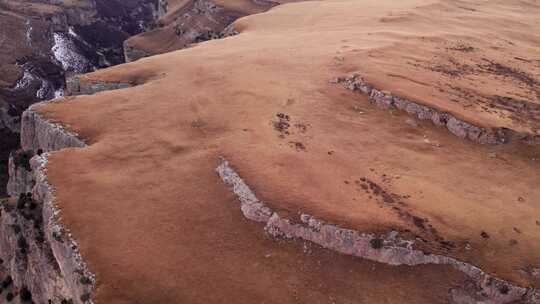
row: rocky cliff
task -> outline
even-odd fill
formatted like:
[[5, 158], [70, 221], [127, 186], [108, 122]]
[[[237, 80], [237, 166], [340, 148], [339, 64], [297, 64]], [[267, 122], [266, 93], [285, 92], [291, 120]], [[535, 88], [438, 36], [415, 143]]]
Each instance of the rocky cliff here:
[[[229, 36], [235, 32], [230, 26], [234, 21], [243, 16], [266, 11], [282, 2], [243, 0], [239, 3], [208, 0], [197, 0], [193, 1], [184, 1], [170, 9], [166, 15], [159, 19], [156, 28], [126, 40], [124, 44], [124, 49], [126, 61], [134, 61], [140, 58], [184, 48], [196, 43]], [[163, 5], [167, 8], [172, 5]]]
[[46, 120], [30, 108], [22, 117], [22, 144], [23, 152], [13, 153], [10, 159], [11, 177], [9, 190], [11, 195], [19, 195], [2, 201], [0, 208], [0, 276], [7, 298], [15, 298], [22, 302], [31, 300], [35, 303], [89, 303], [91, 291], [95, 282], [94, 276], [90, 273], [78, 252], [77, 245], [71, 238], [70, 233], [59, 224], [59, 213], [54, 204], [54, 191], [48, 183], [44, 169], [49, 152], [68, 147], [82, 147], [86, 145], [74, 135], [66, 131], [60, 126]]
[[30, 105], [37, 102], [62, 96], [66, 87], [66, 79], [76, 74], [84, 73], [124, 62], [123, 41], [129, 37], [153, 28], [157, 19], [165, 14], [166, 2], [162, 0], [96, 1], [85, 0], [75, 1], [11, 1], [1, 0], [0, 5], [0, 97], [0, 138], [0, 197], [5, 196], [8, 154], [17, 147], [21, 113]]

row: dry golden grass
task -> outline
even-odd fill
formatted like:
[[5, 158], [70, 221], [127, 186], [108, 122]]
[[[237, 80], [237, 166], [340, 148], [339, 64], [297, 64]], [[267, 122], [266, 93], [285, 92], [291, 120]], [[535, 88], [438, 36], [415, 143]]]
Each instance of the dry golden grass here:
[[[146, 84], [128, 89], [78, 97], [41, 108], [43, 115], [69, 125], [91, 144], [87, 149], [67, 149], [51, 156], [47, 174], [56, 191], [65, 224], [71, 229], [98, 280], [97, 301], [101, 303], [174, 303], [253, 303], [328, 302], [328, 296], [343, 302], [399, 303], [446, 302], [446, 291], [459, 277], [442, 267], [389, 268], [319, 251], [306, 256], [294, 245], [266, 240], [260, 226], [242, 219], [236, 200], [214, 173], [218, 155], [226, 156], [257, 194], [281, 214], [294, 218], [302, 211], [343, 226], [370, 232], [397, 230], [411, 237], [424, 238], [421, 249], [456, 257], [519, 285], [540, 287], [540, 282], [522, 271], [540, 266], [539, 148], [518, 143], [500, 146], [482, 146], [462, 140], [430, 124], [411, 124], [406, 115], [373, 107], [366, 98], [328, 83], [332, 78], [358, 71], [381, 89], [389, 90], [487, 127], [506, 127], [533, 134], [538, 132], [536, 116], [508, 114], [509, 110], [485, 111], [475, 97], [507, 94], [538, 105], [534, 84], [538, 79], [538, 40], [540, 7], [533, 1], [457, 1], [433, 0], [371, 1], [342, 0], [288, 4], [235, 22], [241, 35], [203, 43], [195, 47], [92, 73], [85, 78], [121, 81], [136, 79]], [[489, 72], [489, 61], [512, 67], [534, 80], [528, 84], [522, 78]], [[362, 186], [364, 179], [377, 184], [397, 200], [390, 204]], [[278, 132], [273, 125], [279, 112], [290, 116], [289, 135]], [[460, 75], [447, 71], [457, 62]], [[466, 91], [473, 95], [456, 96], [457, 92]], [[269, 251], [277, 259], [264, 258]]]

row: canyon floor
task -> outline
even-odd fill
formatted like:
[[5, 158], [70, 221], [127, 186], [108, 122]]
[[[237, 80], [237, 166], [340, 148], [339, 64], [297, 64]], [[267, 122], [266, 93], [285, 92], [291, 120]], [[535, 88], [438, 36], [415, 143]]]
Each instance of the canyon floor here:
[[[476, 266], [494, 277], [520, 287], [540, 288], [540, 87], [540, 4], [536, 1], [498, 0], [437, 0], [367, 1], [337, 0], [282, 4], [267, 12], [242, 18], [233, 23], [238, 35], [204, 42], [189, 48], [147, 58], [80, 76], [80, 82], [131, 83], [134, 87], [57, 100], [39, 107], [38, 113], [78, 134], [89, 146], [52, 152], [47, 163], [47, 178], [54, 189], [63, 224], [72, 233], [90, 270], [96, 274], [97, 284], [92, 297], [96, 303], [398, 303], [461, 303], [452, 291], [467, 286], [469, 279], [457, 270], [442, 265], [392, 266], [340, 254], [297, 239], [289, 240], [267, 236], [261, 224], [244, 218], [237, 197], [215, 172], [223, 156], [259, 198], [282, 217], [298, 223], [303, 212], [329, 223], [362, 232], [386, 235], [393, 231], [426, 253], [448, 256]], [[480, 144], [454, 126], [443, 127], [393, 107], [377, 107], [367, 95], [346, 89], [339, 80], [354, 74], [384, 94], [390, 93], [484, 130], [512, 134], [496, 144]]]

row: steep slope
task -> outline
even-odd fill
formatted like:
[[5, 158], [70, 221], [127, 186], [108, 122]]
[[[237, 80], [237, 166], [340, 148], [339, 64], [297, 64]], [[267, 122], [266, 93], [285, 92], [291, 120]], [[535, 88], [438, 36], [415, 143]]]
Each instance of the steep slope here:
[[[135, 83], [139, 86], [87, 96], [73, 97], [36, 108], [31, 111], [68, 126], [89, 144], [87, 148], [62, 150], [48, 155], [47, 179], [55, 191], [55, 202], [61, 210], [61, 221], [78, 242], [78, 248], [98, 280], [92, 298], [99, 303], [242, 303], [267, 302], [468, 303], [476, 301], [538, 303], [540, 255], [539, 156], [537, 116], [540, 6], [534, 1], [433, 0], [369, 1], [342, 0], [288, 4], [233, 23], [240, 35], [206, 42], [192, 48], [148, 58], [83, 76], [81, 82]], [[403, 266], [391, 267], [340, 255], [306, 243], [302, 253], [301, 238], [311, 240], [324, 229], [311, 216], [330, 224], [364, 233], [370, 248], [352, 248], [351, 231], [327, 235], [317, 243], [343, 252], [394, 264], [412, 265], [437, 261], [462, 261], [476, 273], [467, 278], [444, 265]], [[231, 191], [228, 178], [216, 175], [215, 168], [223, 164], [218, 156], [224, 157], [253, 193], [238, 185]], [[465, 123], [491, 134], [505, 133], [494, 145], [479, 145], [469, 131], [461, 133]], [[248, 218], [266, 222], [266, 226], [244, 220], [236, 196], [249, 202], [241, 208]], [[266, 238], [263, 228], [271, 235], [299, 238], [292, 242]], [[372, 97], [343, 89], [341, 81]], [[493, 95], [502, 97], [504, 107], [492, 100]], [[404, 244], [401, 251], [394, 255], [395, 243]], [[259, 206], [253, 214], [250, 205]], [[478, 274], [481, 269], [491, 277]]]
[[5, 181], [7, 174], [7, 155], [17, 147], [10, 143], [17, 141], [20, 124], [20, 115], [30, 105], [36, 102], [62, 96], [65, 86], [65, 79], [71, 75], [88, 72], [124, 62], [123, 41], [129, 37], [153, 27], [156, 20], [165, 13], [158, 0], [98, 1], [83, 0], [71, 1], [45, 1], [41, 0], [23, 1], [1, 0], [0, 6], [0, 131], [4, 136], [0, 137], [0, 198], [5, 195]]
[[144, 57], [168, 52], [184, 48], [196, 43], [212, 39], [216, 39], [235, 34], [234, 28], [228, 27], [237, 19], [244, 16], [260, 13], [282, 3], [295, 2], [294, 0], [274, 1], [262, 0], [236, 0], [232, 1], [214, 0], [173, 0], [167, 2], [167, 13], [158, 21], [155, 29], [132, 37], [124, 42], [125, 56], [128, 61], [133, 61]]

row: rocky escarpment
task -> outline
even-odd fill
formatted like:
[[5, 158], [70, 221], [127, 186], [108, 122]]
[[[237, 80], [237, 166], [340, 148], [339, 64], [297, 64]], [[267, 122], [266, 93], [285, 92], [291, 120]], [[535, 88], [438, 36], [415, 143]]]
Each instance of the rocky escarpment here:
[[407, 265], [411, 266], [425, 264], [449, 265], [466, 274], [474, 284], [474, 288], [467, 288], [455, 289], [450, 293], [455, 303], [523, 303], [527, 304], [540, 303], [540, 291], [517, 286], [492, 276], [475, 266], [447, 256], [426, 253], [415, 249], [414, 240], [401, 239], [398, 232], [392, 231], [385, 235], [378, 235], [351, 230], [327, 223], [322, 220], [308, 214], [300, 214], [300, 222], [295, 223], [290, 219], [282, 217], [257, 198], [255, 194], [238, 174], [234, 170], [223, 157], [216, 171], [225, 184], [230, 186], [240, 202], [240, 207], [245, 217], [254, 221], [265, 223], [264, 230], [272, 236], [298, 239], [308, 241], [338, 252], [392, 265]]
[[31, 192], [34, 185], [34, 178], [31, 167], [30, 162], [31, 159], [34, 155], [33, 151], [16, 150], [12, 152], [9, 158], [9, 180], [7, 186], [7, 194], [12, 197], [19, 197], [20, 194], [25, 194]]
[[[278, 4], [270, 1], [252, 1], [253, 11], [244, 11], [234, 7], [229, 7], [225, 5], [219, 5], [211, 0], [196, 0], [194, 1], [188, 1], [174, 12], [170, 12], [166, 17], [159, 20], [156, 28], [140, 35], [129, 39], [125, 41], [124, 46], [125, 57], [128, 62], [159, 53], [163, 53], [187, 47], [195, 43], [226, 37], [235, 33], [234, 29], [229, 26], [236, 20], [241, 17], [251, 14], [265, 11]], [[165, 45], [161, 41], [168, 41]]]
[[375, 88], [364, 80], [360, 75], [355, 73], [349, 76], [341, 77], [331, 81], [333, 83], [341, 83], [346, 88], [352, 91], [357, 91], [367, 95], [371, 101], [379, 107], [384, 109], [393, 108], [404, 111], [420, 120], [432, 121], [435, 125], [445, 127], [453, 134], [461, 138], [466, 139], [483, 144], [498, 144], [507, 143], [512, 139], [518, 138], [530, 143], [536, 143], [540, 142], [540, 138], [536, 136], [527, 134], [521, 134], [507, 128], [488, 128], [477, 126], [449, 113], [433, 108], [424, 105], [418, 102], [412, 101]]
[[63, 96], [66, 89], [66, 78], [125, 62], [122, 42], [129, 37], [154, 28], [156, 20], [165, 14], [167, 3], [163, 0], [148, 0], [108, 1], [100, 0], [94, 1], [86, 0], [73, 2], [57, 1], [36, 1], [29, 1], [36, 5], [29, 5], [28, 1], [0, 1], [0, 41], [2, 45], [0, 52], [0, 115], [0, 189], [0, 197], [5, 196], [8, 158], [10, 151], [17, 149], [19, 138], [21, 115], [31, 104]]
[[[0, 128], [0, 145], [3, 149], [0, 149], [0, 185], [7, 185], [8, 181], [8, 177], [9, 165], [8, 161], [10, 153], [18, 148], [20, 143], [19, 134], [11, 132], [8, 128]], [[4, 186], [0, 186], [0, 197], [5, 197], [7, 194], [7, 190]]]
[[0, 75], [0, 99], [3, 103], [2, 120], [14, 132], [18, 132], [19, 125], [11, 123], [12, 118], [17, 118], [30, 104], [60, 96], [65, 86], [65, 75], [84, 73], [124, 62], [122, 44], [124, 40], [131, 36], [153, 28], [155, 22], [163, 13], [163, 1], [155, 0], [131, 0], [127, 1], [82, 1], [75, 6], [61, 3], [44, 5], [46, 9], [30, 8], [18, 2], [0, 2], [0, 7], [10, 14], [0, 15], [0, 21], [15, 23], [12, 33], [2, 33], [11, 29], [0, 30], [0, 34], [9, 38], [6, 43], [6, 54], [0, 55], [0, 66], [5, 70], [9, 68], [20, 73], [15, 80], [11, 75], [18, 74]]
[[[65, 147], [82, 147], [85, 145], [75, 136], [64, 136], [65, 132], [61, 125], [54, 125], [43, 119], [31, 108], [22, 115], [23, 122], [20, 133], [24, 135], [19, 139], [22, 149], [15, 150], [10, 153], [8, 165], [9, 178], [7, 182], [7, 194], [12, 197], [17, 197], [21, 194], [25, 194], [32, 191], [35, 183], [35, 177], [30, 164], [32, 157], [36, 155], [40, 155], [45, 151], [54, 151], [59, 150]], [[89, 95], [104, 91], [113, 90], [131, 87], [132, 83], [121, 83], [85, 80], [83, 82], [79, 77], [75, 76], [67, 80], [67, 86], [66, 93], [69, 95]]]
[[80, 77], [75, 77], [68, 79], [67, 84], [67, 88], [66, 93], [69, 95], [89, 95], [104, 91], [121, 89], [126, 88], [132, 87], [133, 84], [125, 82], [108, 82], [97, 80], [93, 81], [91, 80], [87, 80], [81, 81]]
[[[7, 289], [6, 297], [18, 297], [22, 301], [30, 299], [36, 303], [91, 303], [90, 294], [95, 283], [95, 278], [88, 270], [78, 251], [77, 245], [67, 230], [60, 225], [60, 214], [54, 204], [54, 191], [47, 181], [45, 169], [49, 152], [68, 147], [85, 147], [84, 143], [73, 134], [56, 124], [49, 122], [31, 108], [22, 117], [22, 145], [25, 157], [17, 154], [12, 155], [12, 161], [17, 163], [20, 170], [27, 170], [23, 178], [15, 175], [10, 183], [14, 192], [32, 189], [27, 193], [21, 193], [19, 197], [3, 201], [0, 207], [0, 262], [0, 273]], [[29, 156], [35, 154], [27, 163]]]

